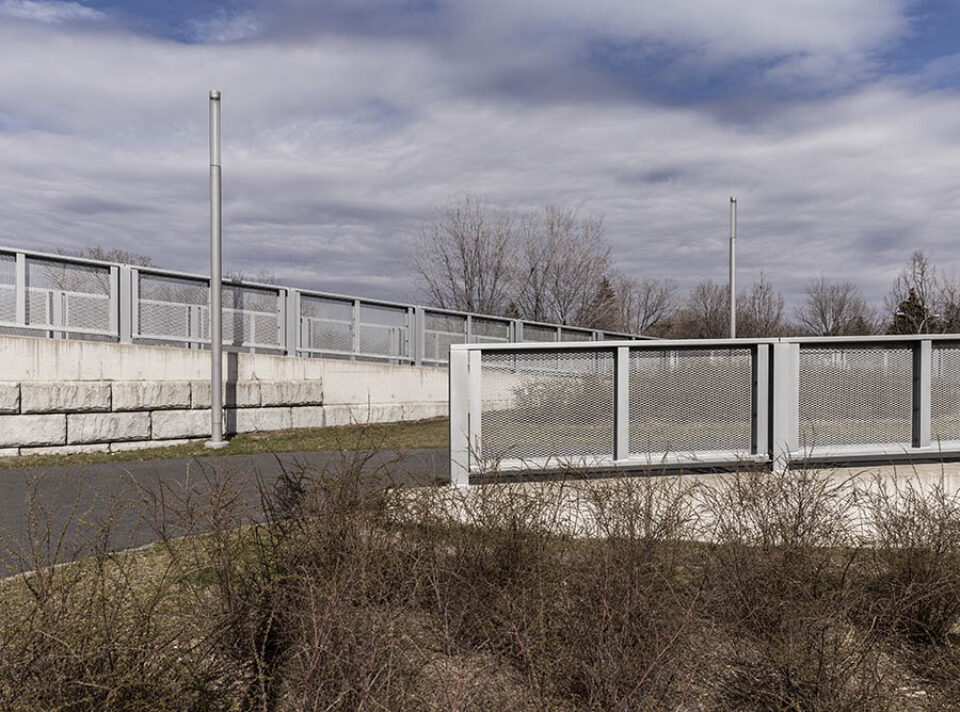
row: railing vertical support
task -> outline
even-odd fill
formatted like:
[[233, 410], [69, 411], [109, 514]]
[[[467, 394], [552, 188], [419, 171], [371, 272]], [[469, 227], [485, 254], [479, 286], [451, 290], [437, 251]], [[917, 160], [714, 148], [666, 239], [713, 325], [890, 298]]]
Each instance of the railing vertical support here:
[[131, 307], [130, 318], [131, 341], [139, 335], [140, 331], [139, 321], [140, 315], [140, 287], [139, 270], [134, 267], [130, 267], [130, 303]]
[[15, 270], [15, 320], [18, 325], [26, 325], [27, 321], [27, 291], [26, 268], [26, 257], [24, 253], [16, 253]]
[[481, 455], [482, 431], [482, 353], [476, 350], [469, 352], [469, 361], [468, 365], [469, 375], [469, 422], [470, 444], [470, 460], [479, 463]]
[[466, 317], [465, 326], [465, 343], [473, 343], [473, 330], [472, 315], [468, 314]]
[[[65, 315], [66, 310], [65, 303], [66, 295], [64, 291], [60, 290], [55, 290], [51, 292], [52, 305], [50, 323], [54, 326], [62, 328], [66, 326]], [[62, 331], [55, 331], [51, 334], [53, 338], [63, 339], [66, 338], [66, 332]]]
[[770, 381], [770, 348], [768, 344], [757, 344], [753, 350], [752, 359], [752, 453], [761, 455], [770, 453], [769, 441], [770, 417], [769, 409]]
[[912, 408], [912, 446], [916, 448], [929, 447], [931, 443], [931, 382], [932, 348], [930, 339], [925, 339], [914, 342], [913, 357]]
[[108, 326], [111, 336], [116, 336], [118, 341], [120, 340], [119, 325], [119, 273], [120, 267], [117, 265], [111, 265], [109, 269], [109, 303]]
[[470, 404], [469, 400], [470, 390], [469, 358], [470, 351], [463, 349], [451, 348], [449, 356], [449, 426], [450, 472], [451, 485], [466, 487], [469, 483], [470, 459]]
[[293, 356], [299, 355], [301, 330], [300, 327], [300, 291], [292, 288], [286, 290], [285, 309], [285, 334], [284, 347], [286, 355]]
[[355, 360], [361, 349], [360, 325], [361, 303], [359, 299], [353, 300], [351, 327], [352, 331], [352, 353], [351, 360]]
[[779, 343], [773, 344], [773, 377], [772, 448], [771, 455], [774, 472], [782, 472], [786, 470], [790, 459], [790, 454], [797, 451], [799, 447], [799, 343]]
[[614, 460], [627, 460], [630, 452], [629, 403], [630, 374], [629, 367], [629, 347], [619, 347], [615, 350], [614, 407]]
[[524, 338], [523, 327], [523, 322], [520, 320], [512, 320], [513, 327], [512, 332], [512, 341], [515, 343], [519, 343], [523, 342]]
[[[112, 293], [116, 294], [116, 312], [112, 307], [111, 314], [116, 313], [118, 317], [117, 332], [119, 343], [132, 344], [132, 310], [133, 306], [132, 283], [132, 271], [130, 265], [121, 265], [119, 268], [118, 281], [111, 280]], [[111, 304], [113, 308], [115, 303], [112, 298]]]
[[425, 357], [426, 345], [426, 325], [425, 308], [418, 306], [414, 308], [414, 362], [416, 366], [422, 366]]

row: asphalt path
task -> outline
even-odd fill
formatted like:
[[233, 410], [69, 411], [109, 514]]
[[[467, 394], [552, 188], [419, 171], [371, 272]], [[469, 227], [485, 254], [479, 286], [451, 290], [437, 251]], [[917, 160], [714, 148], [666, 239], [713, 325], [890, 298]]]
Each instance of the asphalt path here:
[[0, 471], [0, 576], [85, 557], [99, 548], [118, 550], [146, 545], [164, 536], [181, 536], [201, 529], [215, 499], [240, 522], [262, 519], [264, 494], [274, 497], [300, 478], [358, 478], [365, 487], [431, 485], [448, 481], [449, 457], [447, 449], [422, 449], [401, 451], [349, 451], [230, 455], [9, 469]]

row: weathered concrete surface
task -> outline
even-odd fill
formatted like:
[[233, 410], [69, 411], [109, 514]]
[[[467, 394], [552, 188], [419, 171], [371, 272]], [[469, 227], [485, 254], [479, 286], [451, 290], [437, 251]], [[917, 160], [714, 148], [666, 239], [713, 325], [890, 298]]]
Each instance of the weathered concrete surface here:
[[[0, 358], [4, 381], [0, 383], [0, 414], [56, 414], [60, 420], [43, 422], [38, 432], [31, 433], [30, 421], [10, 421], [0, 435], [0, 447], [8, 452], [16, 448], [69, 446], [105, 442], [108, 433], [117, 433], [114, 442], [157, 441], [210, 437], [209, 353], [189, 349], [8, 336], [0, 336]], [[266, 430], [422, 419], [446, 414], [448, 389], [446, 369], [347, 361], [230, 353], [224, 355], [226, 432], [260, 432]], [[67, 436], [64, 413], [149, 413], [149, 422], [142, 417], [73, 419]]]
[[66, 414], [51, 414], [47, 415], [0, 415], [0, 447], [4, 448], [15, 447], [27, 448], [37, 446], [61, 445], [66, 444]]
[[24, 381], [20, 387], [20, 411], [25, 414], [34, 413], [60, 413], [109, 411], [111, 407], [111, 385], [106, 382], [34, 382]]
[[247, 433], [286, 430], [292, 427], [291, 409], [287, 407], [263, 407], [247, 409], [230, 409], [226, 410], [225, 428], [228, 433]]
[[118, 381], [112, 383], [112, 410], [118, 411], [159, 410], [164, 409], [191, 408], [191, 385], [189, 381]]
[[67, 416], [67, 444], [100, 443], [149, 439], [151, 432], [151, 414], [147, 412], [128, 412], [126, 413], [109, 413], [71, 414]]
[[324, 400], [323, 385], [322, 381], [316, 380], [306, 381], [260, 381], [261, 401], [262, 406], [278, 406], [287, 405], [294, 406], [321, 405]]
[[17, 382], [0, 382], [0, 413], [4, 414], [13, 413], [18, 413], [20, 408], [20, 384]]
[[158, 440], [201, 437], [209, 437], [211, 432], [211, 414], [209, 408], [205, 410], [191, 410], [159, 411], [152, 413], [152, 438]]

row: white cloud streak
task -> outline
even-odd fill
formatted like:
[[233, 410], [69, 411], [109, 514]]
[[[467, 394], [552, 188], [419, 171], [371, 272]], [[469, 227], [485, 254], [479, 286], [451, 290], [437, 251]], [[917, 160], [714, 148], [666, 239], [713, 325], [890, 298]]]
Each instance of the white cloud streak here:
[[76, 21], [85, 21], [98, 20], [104, 17], [103, 13], [99, 11], [76, 2], [68, 2], [57, 0], [0, 0], [0, 16], [23, 20], [27, 20], [51, 24], [59, 24]]
[[[9, 207], [0, 214], [0, 243], [47, 249], [100, 243], [149, 254], [160, 264], [197, 271], [206, 268], [206, 90], [223, 89], [226, 258], [232, 268], [270, 268], [285, 280], [332, 291], [398, 297], [411, 296], [412, 280], [403, 267], [406, 239], [437, 205], [467, 190], [504, 205], [527, 209], [548, 202], [567, 202], [604, 214], [617, 263], [629, 273], [694, 281], [725, 278], [727, 197], [740, 197], [742, 280], [764, 273], [789, 295], [797, 295], [806, 279], [822, 274], [854, 279], [878, 299], [913, 248], [927, 248], [947, 270], [960, 268], [953, 244], [959, 224], [960, 98], [899, 80], [872, 80], [822, 98], [799, 99], [746, 123], [730, 123], [694, 103], [670, 107], [646, 99], [533, 101], [469, 88], [484, 81], [484, 64], [451, 57], [449, 47], [418, 40], [345, 35], [190, 46], [114, 30], [84, 34], [38, 25], [0, 30], [10, 63], [0, 75], [0, 113], [19, 129], [0, 130], [0, 188]], [[828, 28], [863, 7], [847, 0], [820, 25], [797, 4], [784, 10], [793, 28], [772, 28], [752, 51], [793, 51], [826, 57], [866, 52], [895, 33], [897, 5], [885, 5], [865, 26]], [[626, 5], [610, 4], [602, 24], [572, 2], [564, 1], [553, 22], [659, 37], [708, 37], [710, 21], [696, 16], [684, 32], [664, 9], [637, 19]], [[687, 11], [702, 10], [716, 26], [710, 52], [739, 52], [765, 21], [753, 18], [750, 32], [689, 0]], [[549, 62], [543, 53], [506, 43], [503, 62]], [[517, 18], [532, 27], [539, 17], [535, 2]]]

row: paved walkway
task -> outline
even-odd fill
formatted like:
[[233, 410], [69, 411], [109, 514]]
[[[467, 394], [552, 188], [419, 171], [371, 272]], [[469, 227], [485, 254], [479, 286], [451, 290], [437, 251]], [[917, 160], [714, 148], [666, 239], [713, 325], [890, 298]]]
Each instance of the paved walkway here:
[[[109, 525], [109, 545], [114, 549], [130, 548], [156, 541], [160, 525], [169, 533], [177, 536], [177, 522], [163, 512], [156, 495], [162, 493], [163, 501], [182, 500], [189, 492], [202, 493], [224, 482], [252, 518], [261, 512], [260, 491], [272, 491], [284, 472], [333, 477], [361, 470], [371, 481], [415, 485], [431, 484], [448, 479], [449, 457], [446, 448], [403, 451], [349, 452], [310, 452], [216, 456], [24, 468], [0, 470], [0, 577], [18, 570], [9, 549], [29, 554], [32, 541], [38, 548], [39, 560], [65, 562], [89, 552], [95, 535]], [[37, 567], [33, 561], [26, 561], [28, 570]]]

